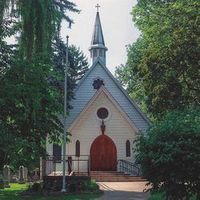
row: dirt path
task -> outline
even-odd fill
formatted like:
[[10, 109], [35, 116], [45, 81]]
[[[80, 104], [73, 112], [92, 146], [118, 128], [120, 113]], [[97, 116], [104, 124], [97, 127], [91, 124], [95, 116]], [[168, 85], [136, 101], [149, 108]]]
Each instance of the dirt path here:
[[146, 182], [99, 182], [100, 189], [104, 191], [104, 195], [97, 200], [147, 200], [148, 198], [148, 193], [143, 192], [147, 187], [145, 186]]

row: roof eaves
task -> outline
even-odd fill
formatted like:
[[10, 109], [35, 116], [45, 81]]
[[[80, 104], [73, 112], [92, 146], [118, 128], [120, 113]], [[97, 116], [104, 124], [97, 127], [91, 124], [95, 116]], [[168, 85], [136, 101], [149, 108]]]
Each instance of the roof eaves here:
[[140, 109], [139, 107], [134, 100], [131, 99], [125, 90], [121, 85], [114, 77], [110, 71], [105, 67], [105, 69], [109, 75], [119, 88], [127, 98], [130, 102], [141, 115], [145, 120], [148, 124], [149, 126], [151, 123], [149, 120], [143, 113]]
[[87, 110], [90, 106], [101, 93], [104, 92], [109, 100], [113, 103], [120, 112], [122, 115], [127, 121], [132, 128], [135, 132], [136, 134], [140, 134], [139, 130], [133, 123], [130, 119], [128, 115], [123, 111], [118, 103], [114, 98], [104, 86], [102, 86], [93, 96], [88, 102], [84, 108], [80, 113], [74, 120], [70, 126], [68, 130], [71, 131], [75, 125], [80, 119], [82, 116]]
[[99, 57], [95, 60], [95, 61], [91, 66], [84, 76], [83, 77], [78, 83], [74, 91], [75, 93], [77, 91], [80, 86], [84, 81], [86, 78], [91, 72], [95, 67], [97, 64], [98, 63], [105, 68], [106, 68], [104, 63], [103, 63]]

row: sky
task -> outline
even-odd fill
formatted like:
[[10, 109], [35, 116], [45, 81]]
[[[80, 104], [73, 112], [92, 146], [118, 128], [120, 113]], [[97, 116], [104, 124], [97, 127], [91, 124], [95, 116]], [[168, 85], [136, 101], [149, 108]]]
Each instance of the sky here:
[[136, 0], [70, 0], [75, 3], [81, 11], [80, 14], [69, 13], [69, 16], [75, 21], [70, 30], [67, 23], [62, 23], [61, 37], [64, 39], [69, 34], [69, 44], [73, 44], [80, 48], [88, 58], [90, 63], [89, 51], [88, 51], [91, 42], [96, 12], [97, 9], [95, 7], [97, 3], [101, 6], [99, 10], [100, 14], [101, 23], [103, 31], [104, 36], [105, 44], [108, 49], [107, 54], [107, 66], [110, 71], [114, 74], [115, 68], [121, 64], [125, 64], [127, 59], [126, 45], [131, 44], [139, 37], [139, 32], [132, 22], [132, 17], [130, 13], [132, 9], [132, 7], [136, 4]]

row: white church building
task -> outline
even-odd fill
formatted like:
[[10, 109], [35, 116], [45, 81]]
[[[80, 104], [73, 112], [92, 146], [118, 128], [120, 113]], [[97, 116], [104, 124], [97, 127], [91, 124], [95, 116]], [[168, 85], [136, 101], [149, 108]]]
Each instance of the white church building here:
[[[79, 82], [74, 92], [74, 98], [71, 102], [72, 108], [67, 119], [67, 128], [71, 135], [69, 144], [67, 142], [66, 151], [68, 162], [67, 168], [75, 172], [100, 171], [115, 171], [119, 170], [119, 161], [122, 162], [134, 163], [134, 141], [138, 136], [146, 131], [150, 124], [147, 118], [133, 100], [129, 97], [127, 93], [111, 73], [106, 65], [106, 53], [107, 49], [105, 45], [100, 19], [99, 12], [97, 11], [91, 45], [89, 50], [90, 52], [92, 62], [90, 68], [83, 78]], [[47, 144], [47, 151], [48, 155], [54, 155], [54, 157], [61, 158], [61, 149], [58, 145], [52, 144]], [[49, 174], [56, 171], [62, 171], [62, 163], [59, 159], [55, 159], [56, 167], [54, 164], [54, 169], [50, 169], [53, 165], [49, 162]]]

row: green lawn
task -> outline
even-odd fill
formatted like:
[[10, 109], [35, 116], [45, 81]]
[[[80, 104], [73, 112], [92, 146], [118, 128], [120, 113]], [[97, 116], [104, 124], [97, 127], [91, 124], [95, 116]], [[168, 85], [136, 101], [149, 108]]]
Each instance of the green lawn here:
[[[165, 193], [158, 192], [154, 192], [154, 194], [153, 192], [148, 200], [166, 200], [167, 199]], [[197, 199], [194, 195], [190, 197], [189, 200], [197, 200]]]
[[0, 191], [0, 200], [21, 200], [25, 199], [30, 200], [66, 200], [97, 200], [100, 195], [87, 194], [75, 195], [65, 195], [59, 194], [61, 195], [55, 195], [50, 197], [38, 195], [36, 197], [36, 195], [28, 197], [21, 197], [19, 193], [27, 189], [28, 185], [26, 184], [11, 184], [11, 188], [7, 188], [2, 190], [1, 188]]

